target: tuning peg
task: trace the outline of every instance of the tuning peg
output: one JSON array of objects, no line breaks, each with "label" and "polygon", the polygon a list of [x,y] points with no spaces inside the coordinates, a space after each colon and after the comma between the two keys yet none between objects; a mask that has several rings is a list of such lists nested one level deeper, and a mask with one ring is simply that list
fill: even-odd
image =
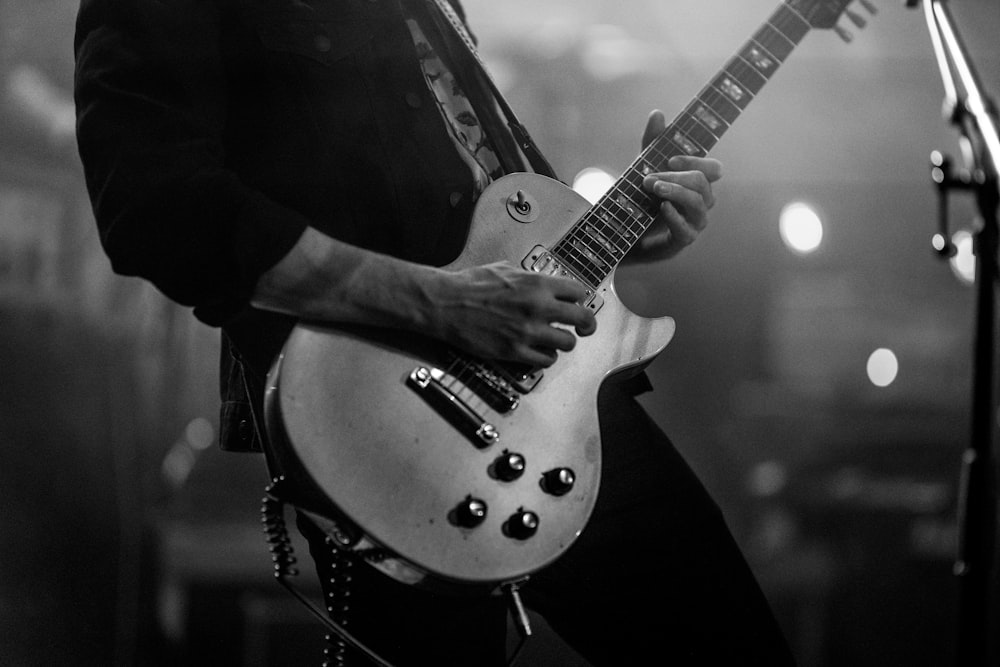
[{"label": "tuning peg", "polygon": [[877,15],[878,11],[877,7],[869,0],[859,0],[860,4],[872,15]]},{"label": "tuning peg", "polygon": [[846,43],[851,43],[854,38],[853,33],[839,25],[835,25],[833,29],[840,38]]},{"label": "tuning peg", "polygon": [[849,9],[848,8],[845,12],[846,15],[853,24],[858,28],[864,28],[867,22],[865,18],[856,12]]}]

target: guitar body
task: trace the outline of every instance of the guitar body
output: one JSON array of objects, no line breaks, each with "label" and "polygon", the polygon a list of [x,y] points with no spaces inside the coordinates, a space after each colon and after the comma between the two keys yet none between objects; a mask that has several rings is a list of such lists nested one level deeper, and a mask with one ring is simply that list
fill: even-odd
[{"label": "guitar body", "polygon": [[[328,327],[302,323],[293,331],[268,382],[268,426],[281,451],[278,458],[327,498],[338,515],[363,530],[365,545],[380,547],[380,560],[397,564],[383,569],[394,576],[401,570],[435,579],[456,584],[491,585],[520,579],[557,559],[584,529],[596,501],[600,482],[601,447],[597,408],[598,389],[610,376],[647,365],[668,343],[675,329],[671,318],[647,319],[631,313],[614,294],[612,273],[598,288],[604,303],[597,314],[597,332],[579,340],[575,351],[563,353],[528,392],[518,394],[518,407],[503,413],[492,409],[457,378],[441,383],[464,407],[453,409],[434,400],[412,380],[414,369],[447,368],[446,350],[436,342],[410,333],[363,327]],[[551,247],[590,207],[590,203],[559,182],[532,174],[511,174],[490,185],[477,203],[465,251],[447,268],[456,269],[505,260],[519,265],[538,246]],[[455,418],[467,419],[470,413],[489,423],[498,435],[492,443],[476,439]],[[570,491],[558,495],[542,481],[545,472],[568,468],[575,479]],[[524,472],[519,478],[505,482],[496,461],[509,452],[523,456]],[[481,523],[470,528],[456,509],[469,497],[486,503]],[[528,537],[508,520],[525,509],[537,516],[537,530]],[[532,204],[531,222],[524,222],[509,205],[520,191]]]}]

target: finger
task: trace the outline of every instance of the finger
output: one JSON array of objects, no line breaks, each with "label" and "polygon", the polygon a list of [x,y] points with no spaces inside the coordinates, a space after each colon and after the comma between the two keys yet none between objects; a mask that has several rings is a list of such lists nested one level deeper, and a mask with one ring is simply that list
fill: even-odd
[{"label": "finger", "polygon": [[528,346],[538,350],[543,350],[547,349],[568,352],[573,350],[576,345],[576,337],[571,332],[556,326],[547,325],[538,327],[525,342]]},{"label": "finger", "polygon": [[572,326],[576,329],[579,335],[589,335],[596,330],[596,319],[593,312],[590,309],[576,303],[557,302],[550,315],[552,323],[564,324]]},{"label": "finger", "polygon": [[663,182],[673,184],[683,189],[697,193],[702,199],[706,209],[711,209],[716,202],[711,184],[703,172],[697,171],[684,171],[682,172],[669,172],[652,174],[645,177],[643,183],[647,190],[659,196],[670,196],[675,195],[680,196],[680,192],[672,189],[657,189],[657,184]]},{"label": "finger", "polygon": [[546,368],[552,366],[558,358],[557,350],[549,348],[536,348],[528,346],[524,346],[518,349],[513,360],[518,363],[528,364],[533,367],[542,367]]},{"label": "finger", "polygon": [[714,158],[690,156],[686,155],[679,155],[671,158],[668,162],[668,168],[674,171],[700,171],[705,175],[709,182],[714,182],[722,179],[722,163]]},{"label": "finger", "polygon": [[669,244],[674,251],[678,250],[689,245],[694,242],[698,235],[699,229],[681,214],[673,204],[668,201],[661,203],[660,211],[669,231]]},{"label": "finger", "polygon": [[665,227],[656,230],[652,230],[643,235],[640,241],[642,249],[641,261],[656,261],[674,256],[680,249],[680,247],[675,247],[672,241],[673,237],[669,229]]},{"label": "finger", "polygon": [[531,274],[537,277],[538,282],[535,285],[543,288],[549,292],[554,298],[560,301],[571,302],[578,302],[584,299],[587,295],[587,287],[578,281],[572,278],[537,274]]},{"label": "finger", "polygon": [[[654,187],[654,192],[658,197],[673,205],[668,209],[679,216],[681,210],[691,226],[699,230],[707,226],[708,216],[708,204],[700,193],[677,184],[666,181],[658,181]],[[667,211],[661,205],[661,210]]]},{"label": "finger", "polygon": [[658,110],[653,110],[648,117],[646,127],[642,139],[642,148],[644,149],[657,137],[666,129],[666,120],[662,111]]}]

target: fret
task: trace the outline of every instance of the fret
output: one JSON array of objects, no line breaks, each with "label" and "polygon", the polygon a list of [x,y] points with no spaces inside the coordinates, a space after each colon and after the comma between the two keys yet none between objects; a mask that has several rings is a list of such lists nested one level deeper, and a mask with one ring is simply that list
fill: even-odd
[{"label": "fret", "polygon": [[724,71],[719,73],[713,81],[711,85],[717,90],[730,102],[735,105],[742,111],[753,100],[753,95],[731,76]]},{"label": "fret", "polygon": [[707,155],[707,151],[699,145],[687,134],[680,129],[676,124],[668,126],[667,135],[672,143],[677,146],[682,154],[699,157],[703,157]]},{"label": "fret", "polygon": [[622,230],[622,235],[630,244],[635,243],[646,229],[641,220],[636,220],[632,218],[626,219],[619,218],[611,211],[606,208],[601,215],[601,220],[605,222],[613,225]]},{"label": "fret", "polygon": [[601,283],[607,274],[606,267],[599,266],[597,262],[591,259],[586,250],[578,245],[575,239],[569,241],[568,246],[570,250],[570,264],[584,279],[589,281],[594,288]]},{"label": "fret", "polygon": [[[658,200],[646,192],[643,188],[643,183],[646,174],[637,171],[633,168],[629,168],[625,173],[619,182],[620,186],[617,190],[624,193],[636,209],[651,215],[655,213],[659,204]],[[630,186],[631,190],[627,192],[624,187],[626,185]]]},{"label": "fret", "polygon": [[[620,179],[619,183],[630,185],[641,196],[648,197],[642,189],[642,183],[646,175],[654,171],[653,167],[646,161],[640,158],[634,164],[625,171]],[[638,165],[642,165],[641,170]]]},{"label": "fret", "polygon": [[[634,222],[638,222],[644,231],[649,222],[644,222],[643,218],[644,210],[634,202],[622,193],[618,193],[615,197],[609,197],[609,202],[619,209],[630,225]],[[611,209],[608,210],[613,213]]]},{"label": "fret", "polygon": [[648,226],[649,222],[643,218],[649,215],[637,209],[630,202],[620,196],[609,196],[602,207],[605,214],[602,218],[602,221],[614,220],[617,226],[626,230],[624,236],[631,245],[635,243]]},{"label": "fret", "polygon": [[742,110],[726,98],[722,93],[711,86],[708,86],[698,95],[697,100],[703,103],[710,108],[713,112],[730,125],[738,118]]},{"label": "fret", "polygon": [[636,174],[641,178],[657,170],[655,165],[649,160],[648,160],[645,152],[640,155],[629,169],[628,171]]},{"label": "fret", "polygon": [[588,216],[582,220],[579,224],[590,231],[587,232],[592,236],[596,236],[601,244],[609,243],[613,248],[607,248],[619,260],[628,250],[633,242],[627,237],[619,233],[620,226],[610,225],[598,216]]},{"label": "fret", "polygon": [[725,65],[724,70],[740,83],[748,91],[755,96],[763,87],[767,83],[768,79],[755,70],[752,65],[737,57],[730,61]]},{"label": "fret", "polygon": [[679,154],[669,143],[664,133],[655,139],[647,148],[644,152],[645,156],[657,158],[651,161],[655,171],[660,171],[665,169],[669,159]]},{"label": "fret", "polygon": [[624,253],[623,249],[590,222],[584,221],[580,228],[592,239],[598,243],[602,250],[610,256],[612,265],[618,262]]},{"label": "fret", "polygon": [[613,265],[618,261],[614,251],[609,248],[593,233],[589,230],[596,232],[596,229],[591,225],[585,223],[576,225],[571,233],[576,241],[599,262],[604,265]]},{"label": "fret", "polygon": [[607,210],[595,211],[595,217],[600,220],[605,229],[613,229],[616,234],[630,247],[638,240],[638,236],[644,231],[641,227],[637,232],[631,225],[624,223],[616,218]]},{"label": "fret", "polygon": [[759,73],[769,79],[772,74],[780,64],[774,56],[768,52],[764,46],[752,39],[740,50],[740,56],[745,61],[752,65]]},{"label": "fret", "polygon": [[570,230],[559,244],[567,243],[592,264],[602,264],[606,267],[614,266],[631,245],[631,240],[623,234],[619,234],[625,243],[624,249],[608,237],[615,234],[615,230],[623,227],[619,224],[609,225],[608,221],[614,218],[610,213],[593,215],[599,209],[592,209],[592,214],[586,216]]},{"label": "fret", "polygon": [[[638,240],[652,222],[652,215],[638,211],[638,204],[619,192],[611,192],[591,211],[595,214],[586,216],[560,243],[570,242],[577,254],[582,254],[587,262],[585,273],[597,285],[606,278]],[[583,242],[577,228],[583,228],[587,233],[587,238],[593,242],[599,244],[599,249]]]},{"label": "fret", "polygon": [[644,174],[635,169],[630,167],[623,174],[608,192],[615,191],[623,194],[627,197],[639,208],[643,208],[646,203],[646,195],[642,188],[642,182],[646,174]]},{"label": "fret", "polygon": [[808,32],[810,28],[809,23],[796,11],[786,4],[782,4],[775,12],[768,22],[792,43],[797,45]]},{"label": "fret", "polygon": [[611,192],[600,203],[601,207],[605,213],[620,224],[625,226],[634,233],[641,236],[641,232],[646,228],[640,224],[641,231],[635,233],[637,219],[633,209],[626,208],[627,203],[624,204],[616,200]]},{"label": "fret", "polygon": [[718,135],[712,132],[694,116],[686,111],[683,111],[678,117],[677,125],[684,129],[685,133],[689,136],[707,151],[711,150],[721,135],[720,131]]},{"label": "fret", "polygon": [[695,118],[715,136],[720,139],[724,132],[729,128],[729,124],[706,103],[698,99],[691,103],[684,112]]},{"label": "fret", "polygon": [[581,227],[577,225],[571,233],[570,240],[571,245],[585,258],[598,269],[597,273],[602,273],[608,269],[608,258],[601,256],[599,247],[595,244],[592,244],[592,239],[585,235]]},{"label": "fret", "polygon": [[595,271],[593,264],[576,248],[572,244],[568,237],[564,237],[555,247],[553,251],[562,261],[563,264],[569,268],[580,277],[589,283],[591,287],[595,287],[603,280],[599,272]]},{"label": "fret", "polygon": [[[654,205],[654,200],[642,190],[641,180],[637,185],[626,182],[627,174],[610,191],[618,193],[615,199],[616,203],[627,211],[636,218],[640,217],[642,213],[649,213]],[[625,190],[621,185],[628,185],[632,186],[629,192]]]},{"label": "fret", "polygon": [[764,23],[753,36],[752,40],[762,46],[769,53],[782,62],[789,56],[797,43],[791,41],[773,26],[769,23]]},{"label": "fret", "polygon": [[667,169],[668,160],[677,154],[668,143],[662,135],[656,137],[637,159],[637,164],[642,165],[637,171],[643,175]]}]

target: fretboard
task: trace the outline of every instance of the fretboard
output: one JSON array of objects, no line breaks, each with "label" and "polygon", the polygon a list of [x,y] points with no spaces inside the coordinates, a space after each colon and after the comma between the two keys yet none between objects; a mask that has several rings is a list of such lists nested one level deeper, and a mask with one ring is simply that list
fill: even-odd
[{"label": "fretboard", "polygon": [[810,23],[787,3],[782,3],[769,18],[711,80],[685,109],[649,144],[601,199],[550,250],[580,277],[595,288],[606,279],[652,223],[658,211],[659,200],[647,194],[641,187],[646,174],[667,170],[668,160],[677,155],[706,156],[809,31]]}]

